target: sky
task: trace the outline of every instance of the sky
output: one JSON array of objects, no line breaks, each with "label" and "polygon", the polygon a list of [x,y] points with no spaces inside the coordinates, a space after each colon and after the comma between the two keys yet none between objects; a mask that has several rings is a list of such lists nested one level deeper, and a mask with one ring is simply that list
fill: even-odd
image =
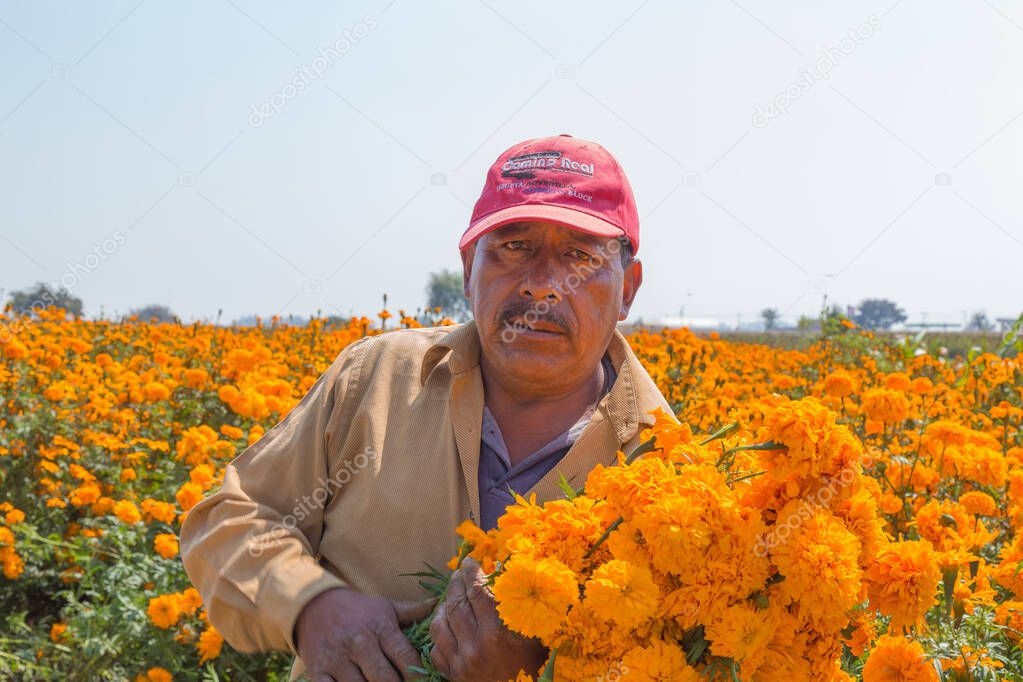
[{"label": "sky", "polygon": [[915,320],[960,322],[975,311],[1014,319],[1023,309],[1023,80],[1023,5],[1009,0],[866,0],[822,3],[745,0],[567,2],[468,0],[279,3],[261,0],[57,2],[0,0],[0,290],[22,289],[37,281],[62,283],[85,302],[86,315],[115,315],[151,303],[166,304],[184,319],[235,319],[248,315],[375,314],[387,293],[391,310],[421,307],[429,272],[461,268],[457,246],[489,166],[505,148],[523,139],[565,133],[599,142],[617,157],[630,179],[639,206],[644,281],[631,315],[649,321],[671,316],[748,323],[770,306],[788,321],[817,314],[824,301],[848,306],[866,298],[893,298]]}]

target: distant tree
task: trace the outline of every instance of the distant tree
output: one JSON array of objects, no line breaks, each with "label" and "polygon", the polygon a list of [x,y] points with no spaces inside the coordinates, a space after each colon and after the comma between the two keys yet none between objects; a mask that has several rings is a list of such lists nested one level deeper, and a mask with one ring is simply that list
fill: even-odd
[{"label": "distant tree", "polygon": [[888,330],[895,324],[903,322],[907,319],[906,313],[893,302],[886,299],[865,299],[856,307],[852,318],[855,323],[864,328],[874,330]]},{"label": "distant tree", "polygon": [[994,325],[988,318],[985,312],[979,311],[973,314],[967,326],[967,330],[988,332],[994,329]]},{"label": "distant tree", "polygon": [[69,290],[58,287],[53,287],[39,281],[37,284],[30,288],[11,292],[9,302],[14,313],[21,315],[30,315],[51,306],[62,308],[78,318],[82,315],[83,303],[81,299],[72,295]]},{"label": "distant tree", "polygon": [[770,330],[774,330],[780,317],[780,314],[777,309],[771,308],[765,308],[760,313],[765,325],[765,329]]},{"label": "distant tree", "polygon": [[158,322],[173,322],[177,316],[166,306],[159,304],[151,304],[143,307],[134,309],[128,314],[135,317],[142,322],[149,322],[155,319]]},{"label": "distant tree", "polygon": [[461,321],[466,320],[471,316],[471,310],[468,299],[464,295],[462,274],[445,269],[430,274],[426,290],[428,308],[440,308],[443,314],[452,319]]}]

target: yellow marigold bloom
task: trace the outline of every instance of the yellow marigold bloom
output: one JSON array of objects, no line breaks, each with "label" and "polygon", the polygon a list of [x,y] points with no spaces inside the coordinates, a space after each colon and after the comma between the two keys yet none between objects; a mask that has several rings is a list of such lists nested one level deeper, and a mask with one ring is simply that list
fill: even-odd
[{"label": "yellow marigold bloom", "polygon": [[593,572],[592,576],[585,584],[585,593],[584,602],[600,617],[613,621],[626,628],[633,628],[645,622],[655,614],[659,605],[660,593],[649,569],[614,558],[602,565]]},{"label": "yellow marigold bloom", "polygon": [[851,372],[844,370],[836,370],[825,377],[824,384],[825,393],[830,396],[837,398],[845,397],[853,393],[857,390],[857,381],[855,377]]},{"label": "yellow marigold bloom", "polygon": [[159,628],[168,629],[176,625],[181,615],[181,610],[179,604],[179,596],[175,594],[165,594],[150,599],[147,614],[154,625]]},{"label": "yellow marigold bloom", "polygon": [[553,636],[560,628],[569,609],[579,602],[579,585],[575,573],[559,561],[547,558],[535,561],[527,557],[517,557],[507,563],[504,570],[495,581],[493,589],[499,615],[509,628],[528,637],[536,637],[545,640]]},{"label": "yellow marigold bloom", "polygon": [[731,658],[742,666],[742,679],[752,679],[753,675],[764,659],[777,626],[773,611],[769,609],[759,609],[747,604],[740,604],[727,609],[723,615],[706,626],[705,635],[715,656]]},{"label": "yellow marigold bloom", "polygon": [[928,541],[903,541],[892,543],[882,550],[868,568],[866,574],[870,604],[883,614],[891,617],[891,631],[914,625],[936,602],[936,591],[942,577],[937,554]]},{"label": "yellow marigold bloom", "polygon": [[128,500],[118,500],[113,507],[113,511],[120,521],[126,524],[132,524],[140,522],[142,518],[141,514],[137,506],[132,502]]},{"label": "yellow marigold bloom", "polygon": [[622,659],[623,677],[629,681],[644,682],[700,682],[701,678],[699,673],[687,663],[685,653],[678,644],[656,639],[647,646],[637,646],[629,650]]},{"label": "yellow marigold bloom", "polygon": [[220,634],[212,625],[208,625],[199,637],[196,647],[201,657],[199,663],[201,665],[207,661],[217,658],[220,654],[224,640]]},{"label": "yellow marigold bloom", "polygon": [[183,511],[188,511],[203,499],[203,492],[202,487],[195,483],[191,482],[187,482],[180,487],[175,496],[176,500]]},{"label": "yellow marigold bloom", "polygon": [[888,635],[884,635],[879,640],[876,646],[870,653],[863,670],[863,682],[938,682],[937,673],[929,661],[921,644],[917,641]]},{"label": "yellow marigold bloom", "polygon": [[137,479],[137,474],[134,469],[129,468],[125,468],[121,470],[119,478],[121,482],[126,482]]},{"label": "yellow marigold bloom", "polygon": [[177,555],[179,549],[177,537],[174,534],[162,533],[156,535],[154,539],[154,551],[164,558],[170,559]]}]

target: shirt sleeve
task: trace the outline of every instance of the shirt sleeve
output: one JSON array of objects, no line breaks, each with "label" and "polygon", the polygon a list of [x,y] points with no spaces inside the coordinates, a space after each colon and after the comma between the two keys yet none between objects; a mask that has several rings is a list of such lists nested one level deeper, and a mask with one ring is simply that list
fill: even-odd
[{"label": "shirt sleeve", "polygon": [[188,514],[181,530],[181,555],[187,574],[202,596],[208,619],[234,648],[244,652],[282,650],[298,655],[292,633],[301,610],[312,598],[331,588],[348,586],[343,580],[320,565],[316,556],[323,530],[324,509],[332,490],[328,476],[336,467],[331,460],[331,445],[336,450],[351,418],[344,410],[357,384],[367,338],[346,347],[295,408],[273,428],[226,467],[222,488],[196,505]]}]

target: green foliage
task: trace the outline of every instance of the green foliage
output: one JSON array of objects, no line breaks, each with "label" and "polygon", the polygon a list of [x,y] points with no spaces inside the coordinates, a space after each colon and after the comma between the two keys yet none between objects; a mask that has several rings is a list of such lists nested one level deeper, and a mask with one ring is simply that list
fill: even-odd
[{"label": "green foliage", "polygon": [[9,302],[13,311],[20,315],[31,315],[50,306],[64,309],[76,317],[81,317],[83,309],[83,304],[81,299],[72,295],[67,289],[52,286],[39,282],[30,288],[11,292]]},{"label": "green foliage", "polygon": [[464,295],[462,274],[445,269],[430,274],[426,290],[428,308],[439,308],[444,315],[456,321],[465,321],[472,315],[468,299]]}]

